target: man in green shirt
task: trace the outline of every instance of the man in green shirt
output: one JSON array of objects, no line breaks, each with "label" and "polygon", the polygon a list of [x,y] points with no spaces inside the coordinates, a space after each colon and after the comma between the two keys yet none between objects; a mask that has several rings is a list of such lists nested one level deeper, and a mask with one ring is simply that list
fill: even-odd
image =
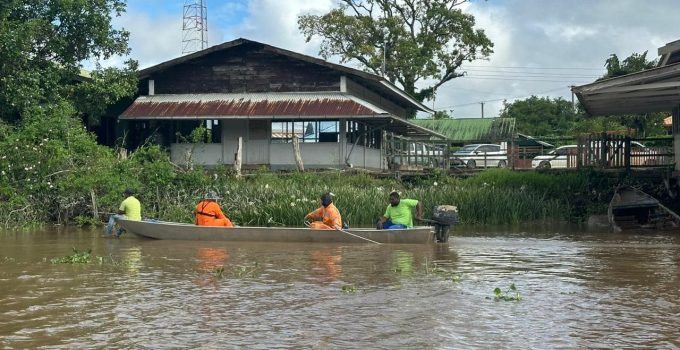
[{"label": "man in green shirt", "polygon": [[401,229],[413,227],[413,222],[412,209],[416,207],[416,219],[422,219],[422,205],[418,200],[412,199],[400,199],[400,195],[396,192],[392,192],[389,197],[390,204],[388,205],[384,214],[380,219],[377,226],[378,229]]},{"label": "man in green shirt", "polygon": [[[113,228],[117,220],[122,218],[128,220],[141,221],[141,204],[138,199],[133,196],[135,192],[130,188],[128,188],[122,193],[125,198],[122,202],[119,208],[118,213],[110,216],[106,229],[107,235],[111,236],[113,233]],[[116,237],[120,237],[123,233],[123,229],[119,228],[117,232]]]}]

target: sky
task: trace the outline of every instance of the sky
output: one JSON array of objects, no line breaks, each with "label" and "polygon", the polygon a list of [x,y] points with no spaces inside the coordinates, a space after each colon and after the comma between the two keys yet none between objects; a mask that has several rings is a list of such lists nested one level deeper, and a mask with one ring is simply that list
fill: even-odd
[{"label": "sky", "polygon": [[[475,0],[460,7],[466,12],[475,16],[477,28],[483,29],[494,44],[494,53],[486,60],[463,64],[465,76],[446,83],[438,91],[435,100],[425,102],[428,107],[445,111],[456,118],[480,118],[484,112],[484,117],[498,117],[505,101],[510,102],[532,96],[572,99],[569,86],[586,84],[605,74],[604,62],[612,53],[623,59],[633,53],[648,51],[648,58],[656,58],[658,48],[669,42],[680,39],[680,28],[677,24],[678,2],[674,0],[639,1],[635,0]],[[323,14],[338,4],[333,0],[207,0],[208,45],[212,46],[239,38],[249,39],[312,56],[317,57],[320,41],[316,39],[308,43],[297,28],[297,16],[305,14]],[[129,57],[138,60],[142,69],[182,55],[182,15],[184,0],[128,0],[127,12],[114,20],[114,27],[122,27],[130,32],[131,56],[111,59],[103,65],[119,65]],[[357,63],[345,64],[354,68],[361,68]]]}]

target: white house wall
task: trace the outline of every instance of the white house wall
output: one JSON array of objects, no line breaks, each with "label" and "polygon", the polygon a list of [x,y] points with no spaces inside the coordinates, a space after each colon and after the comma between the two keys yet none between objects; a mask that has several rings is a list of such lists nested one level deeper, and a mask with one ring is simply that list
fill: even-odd
[{"label": "white house wall", "polygon": [[173,143],[170,150],[172,163],[185,165],[190,161],[194,164],[208,166],[212,166],[224,163],[222,149],[222,144],[209,144],[201,143],[197,144],[177,143]]},{"label": "white house wall", "polygon": [[233,164],[235,160],[235,156],[237,149],[239,136],[243,138],[242,164],[247,164],[248,146],[249,137],[248,133],[249,129],[249,120],[220,120],[220,125],[222,132],[221,140],[223,148],[224,160],[225,164]]},{"label": "white house wall", "polygon": [[[253,127],[262,128],[264,124],[258,121],[238,120],[221,120],[222,138],[222,143],[204,144],[171,144],[171,160],[177,164],[186,164],[190,156],[193,164],[211,167],[220,164],[230,165],[234,163],[238,137],[243,137],[242,165],[269,165],[272,170],[295,169],[296,165],[291,143],[271,143],[271,127],[269,121],[265,132],[252,130]],[[352,143],[325,143],[300,143],[300,149],[305,169],[320,168],[344,168],[345,158],[349,154],[349,162],[353,167],[377,170],[384,169],[384,158],[380,149],[369,148],[357,145],[352,148]]]}]

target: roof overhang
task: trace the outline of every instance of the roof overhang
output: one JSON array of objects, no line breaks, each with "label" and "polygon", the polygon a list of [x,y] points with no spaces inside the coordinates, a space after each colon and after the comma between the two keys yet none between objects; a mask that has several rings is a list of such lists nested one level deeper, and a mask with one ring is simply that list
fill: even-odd
[{"label": "roof overhang", "polygon": [[680,104],[680,63],[644,71],[571,88],[589,115],[633,114],[657,112],[669,112]]},{"label": "roof overhang", "polygon": [[335,92],[325,93],[263,93],[241,94],[184,94],[139,96],[118,118],[124,120],[240,120],[247,119],[282,120],[359,120],[371,126],[413,138],[434,138],[445,139],[444,135],[413,123],[405,119],[393,115],[370,103],[350,94]]}]

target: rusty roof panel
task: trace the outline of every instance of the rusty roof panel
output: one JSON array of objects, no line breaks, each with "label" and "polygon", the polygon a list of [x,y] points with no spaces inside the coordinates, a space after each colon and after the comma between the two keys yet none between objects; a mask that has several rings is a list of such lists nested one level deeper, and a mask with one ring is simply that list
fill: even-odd
[{"label": "rusty roof panel", "polygon": [[274,117],[285,116],[295,117],[308,116],[361,116],[387,114],[384,110],[353,96],[340,93],[262,93],[260,94],[195,94],[139,96],[121,115],[121,119],[162,119],[167,118],[204,119],[210,119],[234,117],[257,117],[270,116]]}]

